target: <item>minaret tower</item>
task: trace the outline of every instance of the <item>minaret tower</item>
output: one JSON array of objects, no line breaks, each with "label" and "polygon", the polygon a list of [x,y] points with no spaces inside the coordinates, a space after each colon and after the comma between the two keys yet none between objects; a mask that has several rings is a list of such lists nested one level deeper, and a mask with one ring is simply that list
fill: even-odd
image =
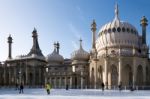
[{"label": "minaret tower", "polygon": [[91,25],[92,37],[92,49],[95,49],[95,45],[96,37],[96,32],[97,28],[96,27],[96,23],[94,19]]},{"label": "minaret tower", "polygon": [[119,20],[119,8],[117,3],[116,2],[115,9],[115,20]]},{"label": "minaret tower", "polygon": [[60,45],[58,41],[56,44],[57,54],[59,54]]},{"label": "minaret tower", "polygon": [[41,52],[38,42],[38,38],[37,31],[34,27],[34,29],[32,33],[33,41],[33,45],[28,55],[32,55],[33,54],[39,56],[43,56],[42,52]]},{"label": "minaret tower", "polygon": [[9,35],[8,40],[8,59],[11,59],[12,58],[12,54],[11,56],[12,53],[11,54],[12,51],[12,40],[13,40],[11,36],[12,35]]},{"label": "minaret tower", "polygon": [[140,22],[142,23],[140,24],[142,27],[142,44],[146,44],[146,26],[148,25],[147,21],[148,22],[147,18],[144,16],[143,16]]}]

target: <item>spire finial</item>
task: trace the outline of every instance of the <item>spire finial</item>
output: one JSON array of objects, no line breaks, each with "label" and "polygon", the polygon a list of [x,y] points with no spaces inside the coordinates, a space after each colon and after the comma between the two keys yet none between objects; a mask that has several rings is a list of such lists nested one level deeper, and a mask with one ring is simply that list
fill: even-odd
[{"label": "spire finial", "polygon": [[115,19],[119,19],[119,10],[117,2],[115,5]]},{"label": "spire finial", "polygon": [[82,47],[82,39],[80,38],[79,42],[80,40],[80,50]]},{"label": "spire finial", "polygon": [[35,32],[36,34],[37,31],[35,27],[34,28],[33,32]]},{"label": "spire finial", "polygon": [[8,43],[12,43],[12,39],[13,40],[11,36],[11,34],[9,34],[8,39]]},{"label": "spire finial", "polygon": [[58,41],[57,41],[56,45],[57,53],[59,54],[60,45]]},{"label": "spire finial", "polygon": [[56,49],[57,45],[55,41],[54,44],[54,49]]},{"label": "spire finial", "polygon": [[9,34],[9,37],[11,37],[11,34]]}]

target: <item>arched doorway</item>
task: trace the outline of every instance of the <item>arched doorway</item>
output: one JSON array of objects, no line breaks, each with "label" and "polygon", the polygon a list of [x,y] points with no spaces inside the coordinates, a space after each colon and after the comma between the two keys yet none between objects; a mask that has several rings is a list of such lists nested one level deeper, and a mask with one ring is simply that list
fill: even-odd
[{"label": "arched doorway", "polygon": [[101,86],[102,81],[103,83],[103,71],[102,66],[99,66],[98,69],[98,86],[102,87]]},{"label": "arched doorway", "polygon": [[122,77],[122,81],[124,87],[125,85],[128,89],[133,83],[133,78],[132,80],[133,75],[131,66],[129,65],[127,65],[123,68],[122,73],[123,71],[122,75],[123,73]]},{"label": "arched doorway", "polygon": [[146,85],[150,84],[149,83],[149,69],[147,65],[146,67]]},{"label": "arched doorway", "polygon": [[92,66],[91,75],[91,87],[94,88],[95,77],[94,74],[94,68]]},{"label": "arched doorway", "polygon": [[118,86],[118,76],[117,67],[114,65],[112,65],[111,68],[111,87],[115,87]]},{"label": "arched doorway", "polygon": [[143,69],[141,65],[140,64],[137,68],[137,70],[136,81],[138,86],[142,86],[143,84]]},{"label": "arched doorway", "polygon": [[29,85],[32,86],[32,83],[33,77],[32,73],[29,73]]}]

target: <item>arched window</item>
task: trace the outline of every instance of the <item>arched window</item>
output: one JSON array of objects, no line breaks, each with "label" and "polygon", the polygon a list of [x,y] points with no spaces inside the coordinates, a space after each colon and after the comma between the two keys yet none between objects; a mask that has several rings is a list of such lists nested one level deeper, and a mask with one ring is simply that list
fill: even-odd
[{"label": "arched window", "polygon": [[116,32],[116,28],[113,28],[112,31],[115,32]]},{"label": "arched window", "polygon": [[103,31],[105,32],[104,33],[106,34],[107,33],[107,29]]},{"label": "arched window", "polygon": [[127,30],[128,34],[130,31],[130,29],[128,27]]},{"label": "arched window", "polygon": [[109,33],[111,33],[111,29],[109,27],[108,32]]},{"label": "arched window", "polygon": [[91,84],[92,86],[90,87],[94,88],[95,79],[94,72],[94,68],[92,66],[91,75]]},{"label": "arched window", "polygon": [[121,30],[120,26],[119,28],[118,26],[117,31],[120,32]]},{"label": "arched window", "polygon": [[137,79],[137,85],[139,86],[143,85],[143,69],[141,65],[140,64],[137,68],[137,76],[136,81]]},{"label": "arched window", "polygon": [[131,33],[134,33],[133,30],[134,29],[131,29]]},{"label": "arched window", "polygon": [[123,83],[125,86],[129,86],[132,85],[133,81],[132,79],[133,75],[131,66],[128,64],[126,64],[122,70],[122,79]]},{"label": "arched window", "polygon": [[111,86],[114,87],[112,86],[117,86],[118,84],[118,76],[117,67],[114,65],[112,65],[111,68]]},{"label": "arched window", "polygon": [[146,81],[147,85],[149,81],[149,73],[148,66],[146,66]]}]

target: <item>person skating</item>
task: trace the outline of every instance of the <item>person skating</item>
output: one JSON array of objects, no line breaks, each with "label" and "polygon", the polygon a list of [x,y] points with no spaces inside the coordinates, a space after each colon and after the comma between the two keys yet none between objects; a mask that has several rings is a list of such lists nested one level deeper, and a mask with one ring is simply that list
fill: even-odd
[{"label": "person skating", "polygon": [[120,92],[122,89],[122,87],[120,83],[118,87],[119,89]]},{"label": "person skating", "polygon": [[51,88],[50,83],[49,85],[47,82],[46,87],[47,94],[50,94],[50,90]]},{"label": "person skating", "polygon": [[23,93],[23,89],[24,89],[23,83],[20,84],[20,90],[19,88],[20,91],[19,92],[20,94]]},{"label": "person skating", "polygon": [[132,85],[130,87],[130,91],[134,91],[134,89]]},{"label": "person skating", "polygon": [[101,88],[102,86],[102,91],[104,91],[104,87],[105,87],[104,83],[102,81]]},{"label": "person skating", "polygon": [[70,89],[67,87],[69,87],[67,83],[66,88],[66,90]]}]

